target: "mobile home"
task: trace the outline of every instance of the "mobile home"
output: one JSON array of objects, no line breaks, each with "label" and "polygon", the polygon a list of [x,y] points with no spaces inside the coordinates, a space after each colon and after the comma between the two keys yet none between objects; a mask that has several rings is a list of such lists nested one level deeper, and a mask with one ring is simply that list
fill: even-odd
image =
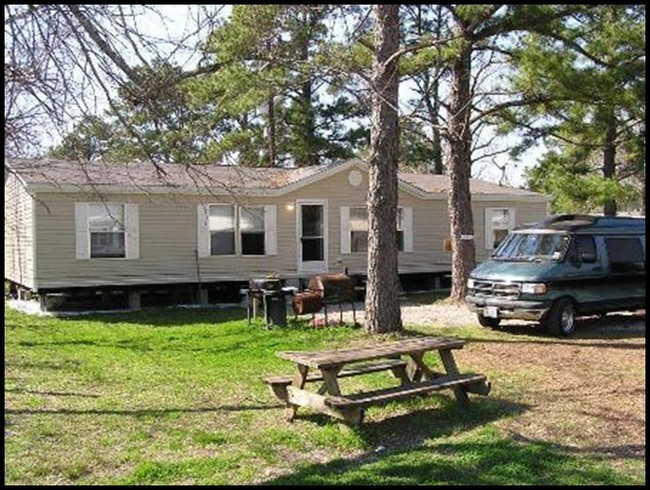
[{"label": "mobile home", "polygon": [[[316,274],[347,271],[351,275],[366,275],[368,170],[364,161],[354,159],[335,164],[300,168],[246,168],[231,166],[82,163],[57,160],[12,160],[5,161],[5,280],[23,294],[37,293],[39,297],[81,294],[120,295],[132,307],[149,304],[158,296],[188,294],[187,301],[214,302],[252,278],[272,275],[294,285]],[[418,276],[435,278],[450,273],[449,222],[447,207],[448,177],[438,175],[399,173],[398,199],[399,274],[404,278]],[[477,261],[486,259],[500,240],[519,223],[538,221],[546,216],[549,196],[472,179],[471,186]]]}]

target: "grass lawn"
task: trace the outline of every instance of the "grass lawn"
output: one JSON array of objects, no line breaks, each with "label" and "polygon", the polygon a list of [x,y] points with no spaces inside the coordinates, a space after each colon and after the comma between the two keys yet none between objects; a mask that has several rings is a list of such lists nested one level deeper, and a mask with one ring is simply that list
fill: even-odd
[{"label": "grass lawn", "polygon": [[[535,404],[523,395],[542,370],[510,370],[505,358],[488,370],[459,361],[459,369],[486,373],[494,388],[488,397],[470,395],[471,405],[466,411],[456,407],[451,391],[368,409],[363,426],[355,428],[303,408],[294,423],[284,421],[284,409],[259,379],[266,374],[289,374],[294,366],[276,356],[275,351],[341,348],[378,342],[361,328],[337,327],[315,329],[300,321],[281,329],[264,329],[260,322],[248,326],[243,310],[160,308],[131,313],[58,318],[30,316],[5,307],[5,484],[176,485],[272,484],[493,485],[582,485],[645,484],[645,458],[609,456],[554,442],[551,437],[515,437],[509,428],[523,423]],[[414,332],[466,338],[471,342],[503,342],[507,334],[471,327],[454,329],[423,325]],[[378,373],[342,380],[347,390],[377,386],[391,375]],[[577,446],[581,429],[567,421],[566,430],[575,431]],[[536,344],[554,341],[531,336]]]}]

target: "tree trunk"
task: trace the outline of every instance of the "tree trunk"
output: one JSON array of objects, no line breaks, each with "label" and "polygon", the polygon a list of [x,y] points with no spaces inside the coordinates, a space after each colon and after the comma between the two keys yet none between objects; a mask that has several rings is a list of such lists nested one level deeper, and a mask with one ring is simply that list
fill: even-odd
[{"label": "tree trunk", "polygon": [[391,58],[397,51],[399,46],[399,5],[373,5],[376,22],[375,33],[375,51],[373,57],[371,135],[369,162],[368,218],[368,260],[366,301],[366,328],[371,334],[402,330],[399,296],[398,258],[396,224],[398,196],[397,188],[398,150],[398,84],[397,57]]},{"label": "tree trunk", "polygon": [[[614,179],[616,168],[616,118],[614,114],[611,114],[608,121],[605,138],[605,145],[603,153],[603,177],[606,179]],[[604,202],[603,212],[605,216],[616,216],[617,212],[617,204],[614,199],[610,199]]]},{"label": "tree trunk", "polygon": [[[441,133],[439,127],[439,117],[436,116],[432,126],[433,164],[433,174],[440,175],[444,174],[444,167],[442,153],[442,142]],[[436,75],[432,88],[432,92],[434,99],[433,108],[436,115],[440,115],[440,106],[439,79]]]},{"label": "tree trunk", "polygon": [[[440,69],[437,63],[432,67],[427,69],[424,74],[424,101],[432,134],[432,159],[428,171],[433,174],[440,175],[444,174],[444,166],[442,152],[442,140],[440,128],[440,110],[441,106],[440,93]],[[442,14],[442,7],[438,4],[435,25],[433,31],[434,39],[439,40],[441,36]],[[429,33],[423,24],[422,9],[423,5],[418,5],[417,23],[418,35],[421,37]],[[438,57],[441,49],[437,46]],[[433,79],[430,75],[433,70]]]},{"label": "tree trunk", "polygon": [[[439,89],[441,75],[439,67],[436,66],[430,95],[433,99],[433,110],[430,117],[432,123],[433,165],[432,169],[434,174],[440,175],[444,174],[444,166],[442,152],[442,141],[440,129],[440,112],[441,104],[440,87]],[[439,40],[441,37],[441,29],[443,21],[442,12],[443,7],[438,4],[434,31],[435,39]],[[441,48],[437,45],[438,56],[440,56]]]},{"label": "tree trunk", "polygon": [[464,39],[465,27],[458,19],[453,33],[462,39],[459,52],[452,66],[451,95],[451,107],[449,121],[449,139],[450,147],[449,176],[451,181],[448,202],[451,230],[452,252],[452,281],[451,300],[457,302],[463,301],[467,291],[466,284],[470,272],[475,264],[475,247],[470,189],[469,184],[471,160],[471,142],[470,119],[471,95],[470,85],[471,67],[471,45]]},{"label": "tree trunk", "polygon": [[[314,120],[314,104],[312,100],[313,90],[311,75],[308,75],[302,85],[300,97],[301,99],[301,118],[303,122],[303,133],[302,137],[304,141],[305,161],[307,165],[319,165],[318,150],[316,147],[316,124]],[[307,66],[309,62],[309,38],[319,19],[314,15],[308,14],[306,21],[309,25],[309,34],[302,39],[301,51],[301,58]]]},{"label": "tree trunk", "polygon": [[429,73],[425,73],[425,85],[427,88],[427,93],[425,97],[425,105],[427,109],[428,121],[430,125],[432,133],[432,161],[429,169],[429,173],[440,175],[444,175],[444,167],[442,151],[442,140],[440,128],[440,113],[441,105],[439,83],[440,74],[435,72],[432,81]]},{"label": "tree trunk", "polygon": [[275,110],[274,96],[272,92],[268,99],[268,127],[267,141],[268,161],[269,167],[275,167],[277,163],[276,144]]},{"label": "tree trunk", "polygon": [[308,81],[303,84],[302,91],[303,102],[302,106],[303,112],[304,128],[305,161],[308,166],[314,166],[319,165],[319,157],[316,145],[315,127],[313,107],[311,98],[312,98],[312,81]]}]

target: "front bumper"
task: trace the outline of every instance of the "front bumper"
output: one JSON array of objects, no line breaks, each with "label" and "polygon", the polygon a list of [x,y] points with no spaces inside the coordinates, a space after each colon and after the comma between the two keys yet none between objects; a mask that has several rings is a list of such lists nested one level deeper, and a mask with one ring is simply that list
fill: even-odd
[{"label": "front bumper", "polygon": [[536,321],[541,320],[547,313],[551,306],[551,301],[545,301],[506,300],[501,298],[494,297],[466,295],[465,300],[470,310],[477,314],[482,313],[484,306],[494,306],[498,308],[498,312],[499,318],[508,319],[518,319]]}]

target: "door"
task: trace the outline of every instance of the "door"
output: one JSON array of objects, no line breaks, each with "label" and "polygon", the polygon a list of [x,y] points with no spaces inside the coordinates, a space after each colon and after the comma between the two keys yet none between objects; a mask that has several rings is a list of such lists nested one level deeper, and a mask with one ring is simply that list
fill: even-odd
[{"label": "door", "polygon": [[302,272],[311,272],[318,273],[327,272],[327,256],[328,252],[327,225],[327,201],[320,201],[311,200],[307,201],[298,201],[297,206],[297,230],[298,270]]}]

